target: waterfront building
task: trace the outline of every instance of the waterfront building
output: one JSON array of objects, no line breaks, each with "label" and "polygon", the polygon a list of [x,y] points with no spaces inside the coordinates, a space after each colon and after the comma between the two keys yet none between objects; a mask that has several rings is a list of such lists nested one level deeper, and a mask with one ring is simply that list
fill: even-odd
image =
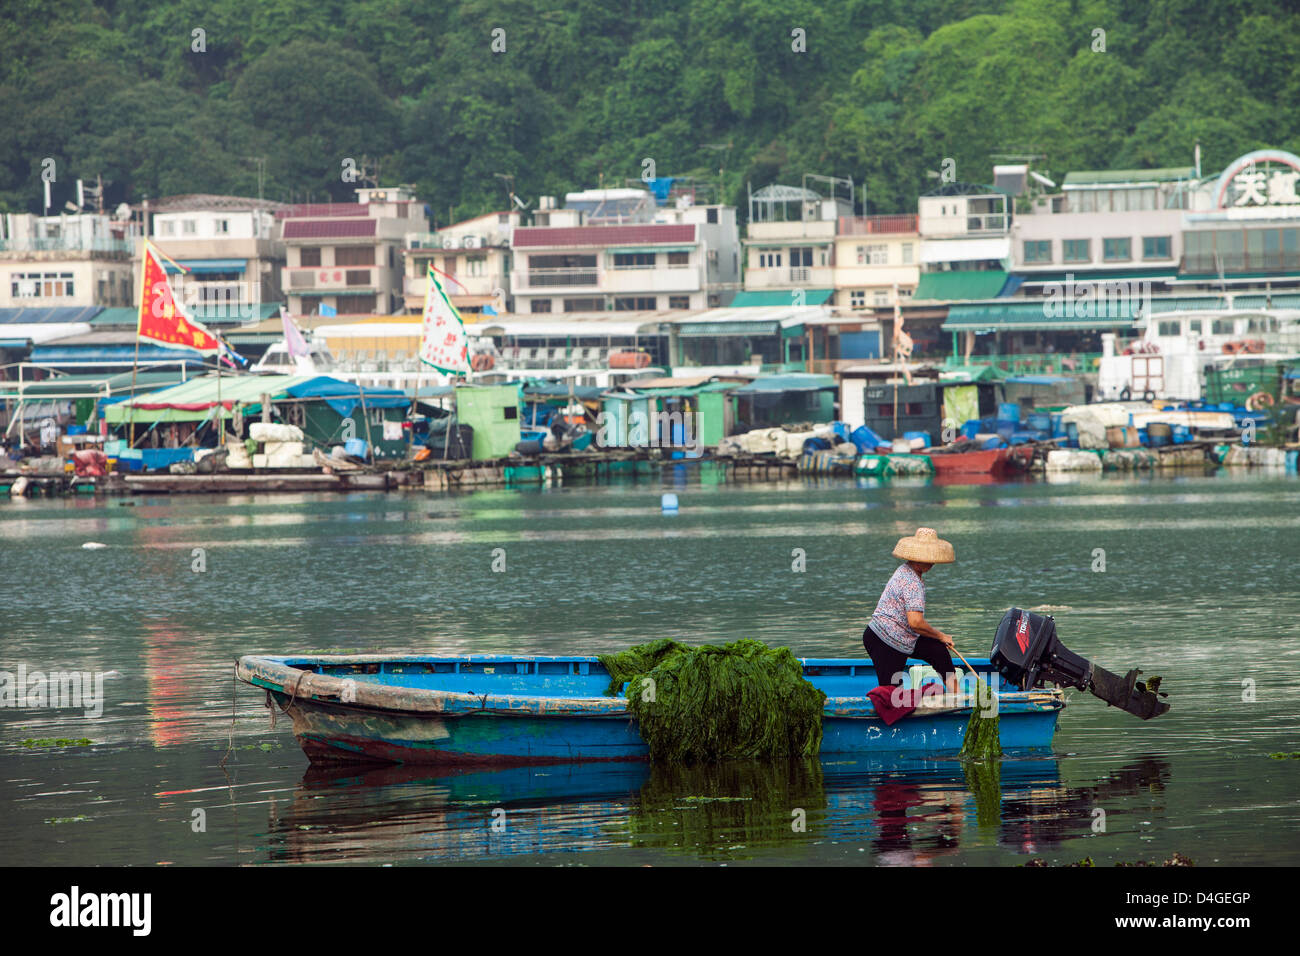
[{"label": "waterfront building", "polygon": [[471,218],[431,233],[411,233],[406,236],[403,257],[405,267],[403,284],[405,309],[412,313],[422,313],[427,286],[427,268],[431,265],[437,272],[444,291],[468,324],[490,315],[514,312],[514,298],[510,287],[513,232],[522,223],[519,211],[499,211]]},{"label": "waterfront building", "polygon": [[735,293],[739,263],[739,245],[734,206],[696,204],[683,198],[662,207],[654,193],[645,189],[617,188],[568,193],[564,208],[557,208],[554,197],[541,197],[531,225],[515,228],[513,236],[514,266],[509,277],[517,313],[533,315],[563,313],[689,311],[720,304],[724,294]]},{"label": "waterfront building", "polygon": [[[285,260],[284,245],[276,234],[275,214],[287,207],[282,203],[247,197],[200,194],[191,194],[141,202],[136,208],[148,224],[147,238],[174,263],[163,261],[175,294],[199,320],[211,325],[235,325],[257,320],[268,302],[279,308],[281,273]],[[138,270],[144,243],[140,241],[134,251],[133,263]]]},{"label": "waterfront building", "polygon": [[356,203],[323,203],[290,206],[275,213],[287,257],[281,287],[291,314],[392,315],[406,312],[402,254],[407,234],[429,232],[427,209],[407,187],[358,188]]},{"label": "waterfront building", "polygon": [[89,212],[50,216],[9,213],[0,218],[0,308],[31,309],[105,307],[131,304],[134,292],[131,252],[140,228],[124,209],[118,216]]}]

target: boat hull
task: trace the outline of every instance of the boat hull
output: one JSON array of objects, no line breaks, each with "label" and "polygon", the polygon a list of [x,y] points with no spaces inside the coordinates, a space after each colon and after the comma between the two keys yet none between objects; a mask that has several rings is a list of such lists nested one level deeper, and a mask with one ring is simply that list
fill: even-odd
[{"label": "boat hull", "polygon": [[[647,760],[650,753],[621,697],[591,696],[591,688],[602,687],[609,678],[594,658],[438,658],[437,666],[471,668],[464,673],[449,670],[439,682],[447,685],[474,684],[489,691],[469,693],[418,685],[435,681],[409,676],[414,659],[314,658],[309,666],[301,659],[245,657],[239,663],[239,678],[264,690],[291,719],[298,741],[313,764],[379,763],[418,764],[449,768]],[[864,695],[876,684],[869,660],[804,660],[805,677],[829,694],[823,711],[821,756],[859,757],[870,754],[955,752],[960,749],[971,710],[936,694],[924,708],[887,727]],[[1061,692],[1003,690],[999,697],[1002,746],[1008,750],[1049,748],[1064,700]],[[546,662],[584,671],[548,680],[535,673]],[[998,680],[985,660],[973,664],[985,679]],[[534,682],[536,693],[516,693]]]},{"label": "boat hull", "polygon": [[1001,475],[1013,473],[1024,469],[1032,457],[1032,450],[1028,445],[1014,448],[1002,448],[977,451],[945,454],[927,451],[937,476],[942,477],[954,475]]}]

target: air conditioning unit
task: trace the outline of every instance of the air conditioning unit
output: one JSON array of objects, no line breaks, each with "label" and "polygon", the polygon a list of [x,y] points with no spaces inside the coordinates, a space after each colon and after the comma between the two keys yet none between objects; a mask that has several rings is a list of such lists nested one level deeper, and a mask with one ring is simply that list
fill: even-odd
[{"label": "air conditioning unit", "polygon": [[452,236],[445,236],[442,240],[442,247],[445,249],[452,249],[456,248],[456,239]]},{"label": "air conditioning unit", "polygon": [[464,236],[462,243],[462,248],[471,249],[478,249],[482,244],[482,239],[478,236]]},{"label": "air conditioning unit", "polygon": [[499,239],[498,246],[502,248],[510,248],[511,242],[510,237],[506,236]]}]

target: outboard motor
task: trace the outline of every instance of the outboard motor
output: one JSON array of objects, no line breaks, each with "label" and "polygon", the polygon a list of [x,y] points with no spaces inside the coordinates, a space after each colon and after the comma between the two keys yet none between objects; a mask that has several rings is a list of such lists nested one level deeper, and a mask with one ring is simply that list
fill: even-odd
[{"label": "outboard motor", "polygon": [[1087,691],[1108,703],[1144,719],[1150,719],[1168,711],[1170,705],[1158,699],[1169,695],[1158,692],[1159,679],[1153,679],[1151,688],[1137,680],[1140,670],[1132,669],[1124,677],[1120,677],[1071,652],[1058,640],[1054,618],[1013,608],[1007,611],[999,625],[990,655],[991,663],[1007,681],[1025,690],[1051,682]]}]

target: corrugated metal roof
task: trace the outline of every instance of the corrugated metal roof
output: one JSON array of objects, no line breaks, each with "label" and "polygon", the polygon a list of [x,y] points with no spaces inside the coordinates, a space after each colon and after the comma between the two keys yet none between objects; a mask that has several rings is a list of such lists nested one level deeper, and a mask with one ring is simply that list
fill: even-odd
[{"label": "corrugated metal roof", "polygon": [[66,324],[88,322],[102,310],[102,306],[73,306],[69,307],[50,307],[34,308],[30,307],[0,308],[0,324],[18,325],[51,324]]},{"label": "corrugated metal roof", "polygon": [[1195,167],[1169,167],[1167,168],[1127,170],[1101,170],[1068,172],[1063,182],[1064,187],[1072,186],[1126,184],[1172,181],[1196,178]]},{"label": "corrugated metal roof", "polygon": [[300,204],[289,206],[276,212],[276,218],[281,219],[312,218],[356,217],[364,217],[369,215],[369,208],[366,204],[354,203],[322,203],[320,204]]},{"label": "corrugated metal roof", "polygon": [[695,239],[695,224],[633,224],[575,227],[526,227],[515,229],[511,243],[517,248],[624,245],[631,244],[693,243]]},{"label": "corrugated metal roof", "polygon": [[133,416],[136,422],[167,421],[200,421],[210,417],[220,388],[222,404],[229,410],[235,404],[260,402],[262,395],[281,396],[289,387],[316,379],[316,375],[222,375],[218,386],[218,376],[210,374],[173,387],[130,399],[108,407],[104,417],[111,423],[129,421]]},{"label": "corrugated metal roof", "polygon": [[751,382],[738,387],[734,391],[738,394],[786,392],[795,391],[815,391],[836,387],[834,376],[829,375],[792,373],[792,374],[761,376]]},{"label": "corrugated metal roof", "polygon": [[367,218],[363,219],[318,220],[287,220],[284,225],[283,239],[318,238],[345,238],[375,236],[376,220]]},{"label": "corrugated metal roof", "polygon": [[1090,330],[1133,327],[1133,320],[1128,302],[1116,303],[1121,317],[1086,314],[1092,310],[1080,305],[1071,309],[1055,308],[1046,300],[1032,302],[974,305],[955,305],[950,308],[948,316],[941,328],[945,331],[988,330],[1062,330],[1075,329]]}]

